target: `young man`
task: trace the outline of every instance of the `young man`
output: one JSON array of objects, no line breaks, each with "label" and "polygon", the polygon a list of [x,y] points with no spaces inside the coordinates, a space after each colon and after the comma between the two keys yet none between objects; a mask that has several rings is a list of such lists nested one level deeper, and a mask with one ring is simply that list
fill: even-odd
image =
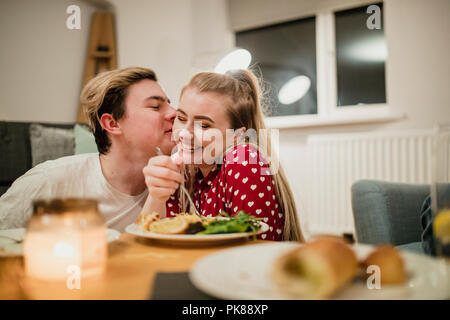
[{"label": "young man", "polygon": [[38,199],[72,197],[93,198],[98,200],[100,212],[104,215],[108,227],[123,231],[125,227],[136,219],[144,204],[148,194],[142,170],[150,158],[156,154],[155,150],[158,146],[164,154],[169,154],[174,145],[171,140],[172,128],[175,112],[163,90],[157,82],[157,76],[152,70],[135,67],[102,73],[90,81],[82,91],[80,100],[94,135],[99,153],[84,154],[65,157],[37,165],[15,181],[8,191],[0,199],[0,229],[23,227],[32,214],[32,200]]}]

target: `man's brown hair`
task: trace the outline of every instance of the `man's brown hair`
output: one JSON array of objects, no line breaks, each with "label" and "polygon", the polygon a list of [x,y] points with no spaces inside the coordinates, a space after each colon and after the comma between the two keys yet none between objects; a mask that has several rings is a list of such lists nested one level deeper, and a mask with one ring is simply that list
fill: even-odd
[{"label": "man's brown hair", "polygon": [[111,142],[101,124],[100,119],[104,113],[110,113],[116,121],[120,119],[125,115],[125,100],[127,96],[129,86],[142,80],[147,79],[157,81],[157,77],[154,71],[146,68],[138,67],[129,67],[131,68],[119,69],[101,73],[89,81],[83,89],[80,96],[80,102],[89,125],[94,135],[98,150],[102,154],[106,154],[111,146]]}]

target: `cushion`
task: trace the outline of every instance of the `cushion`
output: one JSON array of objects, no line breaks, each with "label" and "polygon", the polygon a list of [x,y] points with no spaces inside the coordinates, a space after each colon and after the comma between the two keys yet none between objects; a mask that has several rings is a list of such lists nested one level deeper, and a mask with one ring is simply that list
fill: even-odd
[{"label": "cushion", "polygon": [[75,146],[75,154],[91,153],[98,152],[98,151],[94,136],[88,127],[81,125],[77,124],[74,126]]},{"label": "cushion", "polygon": [[396,247],[401,250],[411,251],[411,252],[420,254],[424,254],[423,245],[422,247],[422,242],[418,241],[420,242],[414,242],[398,246]]},{"label": "cushion", "polygon": [[430,185],[415,184],[395,183],[383,181],[369,180],[359,180],[352,185],[352,206],[353,210],[356,234],[358,242],[371,244],[388,243],[395,245],[400,245],[420,241],[422,230],[420,223],[420,211],[423,201],[430,192]]},{"label": "cushion", "polygon": [[65,156],[74,155],[74,133],[73,129],[66,129],[43,126],[39,124],[32,124],[30,127],[30,139],[31,149],[32,167],[40,163],[49,160],[53,160]]},{"label": "cushion", "polygon": [[31,166],[30,142],[29,139],[29,125],[26,123],[8,122],[0,121],[0,183],[7,188],[15,179],[26,172]]}]

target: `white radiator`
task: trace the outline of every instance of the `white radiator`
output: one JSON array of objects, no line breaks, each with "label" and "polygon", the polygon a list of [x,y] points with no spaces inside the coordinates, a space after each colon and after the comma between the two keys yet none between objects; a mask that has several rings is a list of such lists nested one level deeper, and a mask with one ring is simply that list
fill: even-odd
[{"label": "white radiator", "polygon": [[413,183],[431,183],[431,167],[433,134],[432,130],[421,131],[398,133],[377,133],[325,135],[310,136],[307,140],[305,153],[307,168],[304,172],[308,187],[303,190],[302,200],[307,218],[308,232],[312,234],[323,233],[341,234],[346,233],[354,233],[354,226],[351,203],[351,185],[358,179],[374,179],[394,182]]}]

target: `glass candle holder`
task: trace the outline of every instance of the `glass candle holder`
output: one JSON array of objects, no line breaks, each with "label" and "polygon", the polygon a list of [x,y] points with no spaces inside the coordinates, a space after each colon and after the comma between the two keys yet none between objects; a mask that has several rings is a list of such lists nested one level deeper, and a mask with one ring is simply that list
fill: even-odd
[{"label": "glass candle holder", "polygon": [[33,215],[28,224],[24,242],[24,258],[26,275],[31,278],[43,280],[65,280],[72,274],[83,277],[98,275],[104,272],[107,257],[106,228],[103,217],[98,211],[97,201],[92,199],[77,199],[72,198],[68,199],[36,200],[33,204]]},{"label": "glass candle holder", "polygon": [[431,203],[433,216],[433,231],[436,249],[436,254],[439,256],[450,257],[450,124],[446,125],[439,124],[435,126],[432,163]]}]

